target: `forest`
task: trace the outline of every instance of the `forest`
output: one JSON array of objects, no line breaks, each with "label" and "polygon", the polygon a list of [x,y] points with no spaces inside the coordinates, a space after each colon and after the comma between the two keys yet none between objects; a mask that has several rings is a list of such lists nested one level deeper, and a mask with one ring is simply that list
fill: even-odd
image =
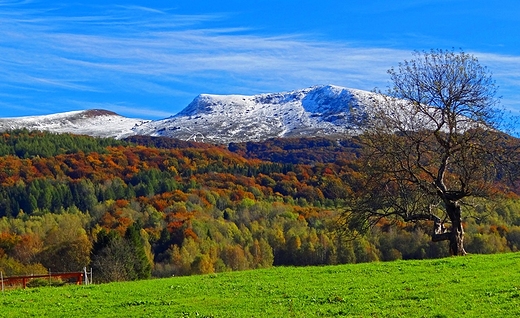
[{"label": "forest", "polygon": [[[305,139],[274,139],[263,142],[219,146],[157,137],[136,137],[120,140],[22,130],[15,130],[0,134],[0,270],[6,276],[82,270],[84,266],[93,269],[95,282],[106,282],[262,268],[287,265],[303,266],[446,257],[449,253],[446,242],[431,243],[430,234],[432,224],[428,221],[410,224],[383,219],[368,233],[353,238],[344,236],[338,225],[338,218],[349,197],[358,191],[364,177],[359,168],[362,161],[356,139],[334,140],[317,138]],[[520,250],[520,201],[516,192],[504,190],[500,200],[476,200],[465,207],[466,250],[470,253],[500,253]]]}]

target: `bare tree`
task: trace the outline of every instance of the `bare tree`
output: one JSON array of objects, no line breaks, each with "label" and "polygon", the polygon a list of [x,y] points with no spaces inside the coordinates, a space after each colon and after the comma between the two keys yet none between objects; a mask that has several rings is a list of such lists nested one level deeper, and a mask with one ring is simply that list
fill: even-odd
[{"label": "bare tree", "polygon": [[501,111],[497,108],[496,86],[488,70],[479,64],[477,58],[463,52],[433,50],[429,52],[415,52],[414,59],[402,63],[388,71],[393,84],[385,94],[379,94],[367,112],[366,124],[367,130],[361,137],[363,145],[366,177],[365,184],[343,216],[344,226],[351,229],[367,229],[380,219],[393,217],[402,221],[430,220],[434,222],[433,241],[449,240],[450,252],[454,255],[465,255],[463,241],[464,235],[462,209],[463,200],[468,197],[493,195],[493,186],[501,177],[505,182],[505,174],[508,170],[507,164],[512,162],[514,150],[511,144],[513,138],[499,132],[499,127],[502,123]]}]

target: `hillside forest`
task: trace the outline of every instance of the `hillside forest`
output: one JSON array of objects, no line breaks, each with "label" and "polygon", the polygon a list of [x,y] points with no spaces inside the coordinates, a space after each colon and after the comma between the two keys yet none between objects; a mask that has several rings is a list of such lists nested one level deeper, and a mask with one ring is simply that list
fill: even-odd
[{"label": "hillside forest", "polygon": [[[350,197],[359,190],[363,176],[359,167],[362,161],[356,139],[274,139],[263,142],[220,146],[155,137],[133,137],[125,141],[21,130],[0,134],[0,270],[5,276],[82,270],[84,266],[93,269],[95,282],[103,282],[232,271],[286,265],[303,266],[446,257],[449,253],[446,242],[433,243],[430,238],[431,224],[427,221],[411,224],[382,219],[369,233],[352,238],[342,235],[337,226],[338,216]],[[516,192],[506,192],[498,201],[477,200],[465,206],[466,250],[470,253],[498,253],[520,250],[520,202]]]}]

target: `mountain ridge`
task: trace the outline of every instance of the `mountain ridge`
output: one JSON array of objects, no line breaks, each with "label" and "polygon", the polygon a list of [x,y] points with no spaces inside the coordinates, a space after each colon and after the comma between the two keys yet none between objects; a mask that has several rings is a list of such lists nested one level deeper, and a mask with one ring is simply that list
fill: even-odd
[{"label": "mountain ridge", "polygon": [[0,118],[0,131],[19,128],[88,135],[99,137],[123,138],[134,135],[163,136],[186,140],[207,142],[217,144],[225,144],[233,142],[259,141],[271,138],[298,137],[331,137],[357,134],[361,130],[357,124],[366,114],[366,106],[377,97],[374,93],[360,90],[331,85],[321,85],[292,91],[251,95],[222,95],[200,94],[187,106],[174,116],[158,120],[147,120],[123,117],[111,111],[98,109],[68,112],[48,115],[8,118]]},{"label": "mountain ridge", "polygon": [[71,133],[81,135],[89,135],[95,137],[110,137],[120,139],[133,135],[132,128],[137,125],[147,122],[147,120],[129,118],[121,116],[112,111],[100,109],[91,109],[82,111],[74,111],[38,116],[30,116],[6,118],[0,118],[0,131],[19,129],[40,130],[58,133]]}]

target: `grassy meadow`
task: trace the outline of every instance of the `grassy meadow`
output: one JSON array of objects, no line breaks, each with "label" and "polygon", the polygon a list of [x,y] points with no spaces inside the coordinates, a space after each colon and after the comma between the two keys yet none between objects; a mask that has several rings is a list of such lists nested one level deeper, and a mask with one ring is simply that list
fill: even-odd
[{"label": "grassy meadow", "polygon": [[0,295],[0,317],[7,317],[520,317],[520,252],[508,254],[482,255],[431,260],[383,262],[349,265],[314,267],[280,267],[269,269],[141,281],[83,286],[45,287],[22,290],[9,290]]}]

